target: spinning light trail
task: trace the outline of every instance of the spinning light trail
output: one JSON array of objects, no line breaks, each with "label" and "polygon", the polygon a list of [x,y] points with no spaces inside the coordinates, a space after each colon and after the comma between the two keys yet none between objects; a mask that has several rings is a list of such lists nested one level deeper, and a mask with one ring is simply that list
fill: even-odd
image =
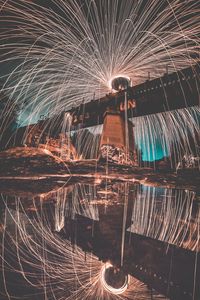
[{"label": "spinning light trail", "polygon": [[[89,101],[95,97],[103,96],[110,91],[109,81],[119,75],[129,77],[135,85],[147,79],[150,73],[151,78],[163,75],[167,68],[169,72],[186,67],[197,62],[199,58],[200,7],[198,1],[167,0],[163,1],[106,0],[96,1],[87,0],[83,1],[76,0],[62,1],[54,0],[47,2],[51,4],[47,7],[37,5],[41,1],[15,0],[0,0],[0,37],[1,63],[16,66],[10,73],[2,89],[9,94],[11,99],[21,107],[21,121],[25,124],[35,122],[43,113],[51,115],[67,109],[84,101]],[[14,106],[13,101],[7,108],[6,115],[10,114]]]},{"label": "spinning light trail", "polygon": [[[151,299],[150,292],[145,284],[130,276],[125,286],[114,289],[107,284],[105,288],[104,267],[111,266],[110,263],[105,264],[91,253],[86,256],[84,252],[77,246],[72,246],[71,242],[63,239],[56,233],[52,232],[51,225],[44,212],[41,215],[37,202],[33,200],[33,206],[36,215],[30,218],[19,198],[15,198],[15,204],[12,210],[7,206],[9,201],[3,195],[1,199],[6,206],[3,225],[6,230],[3,235],[2,254],[2,263],[1,268],[3,272],[5,287],[5,292],[9,300],[12,294],[6,284],[6,279],[9,271],[13,271],[22,275],[26,283],[38,292],[38,298],[40,294],[47,299],[63,300],[82,299],[111,299],[128,299],[132,300]],[[9,262],[8,257],[16,259],[14,267]],[[162,297],[156,293],[154,299]]]}]

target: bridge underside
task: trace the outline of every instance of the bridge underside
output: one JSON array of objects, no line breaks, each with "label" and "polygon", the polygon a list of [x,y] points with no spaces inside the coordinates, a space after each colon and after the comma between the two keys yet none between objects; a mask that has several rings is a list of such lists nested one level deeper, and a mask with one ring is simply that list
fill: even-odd
[{"label": "bridge underside", "polygon": [[117,93],[111,93],[102,98],[87,103],[83,103],[77,107],[71,109],[69,112],[73,117],[72,122],[74,129],[84,127],[84,128],[101,124],[104,122],[104,113],[109,110],[114,110],[122,114],[126,111],[125,97],[127,100],[127,114],[129,118],[141,116],[179,109],[187,107],[195,106],[200,104],[200,65],[195,66],[170,74],[166,74],[160,78],[152,80],[148,80],[142,84],[124,90]]},{"label": "bridge underside", "polygon": [[72,118],[72,122],[70,128],[72,130],[77,130],[81,128],[86,128],[102,124],[104,123],[104,116],[107,111],[114,111],[120,113],[124,116],[126,108],[125,101],[125,97],[127,100],[127,117],[131,118],[164,112],[188,107],[197,106],[200,104],[200,65],[195,65],[195,66],[170,74],[165,74],[163,77],[152,80],[148,80],[141,84],[116,93],[111,93],[102,98],[91,101],[72,108],[68,111],[64,111],[59,114],[47,119],[41,120],[37,123],[37,127],[48,133],[52,136],[58,136],[62,130],[63,124],[63,120],[66,114],[70,114]]},{"label": "bridge underside", "polygon": [[[137,165],[142,155],[135,145],[135,130],[130,118],[163,112],[193,106],[199,106],[200,69],[199,64],[195,66],[172,74],[167,74],[161,78],[156,79],[114,94],[110,94],[103,98],[86,103],[61,114],[45,120],[40,121],[36,124],[19,129],[15,138],[15,145],[24,144],[32,146],[44,145],[51,151],[66,159],[97,158],[118,163]],[[198,145],[196,128],[195,128],[191,143]],[[100,127],[101,131],[93,133],[91,129],[96,127]],[[148,148],[153,147],[149,141]],[[145,135],[151,134],[146,130]],[[145,143],[146,135],[143,139]],[[186,139],[191,139],[189,135]]]}]

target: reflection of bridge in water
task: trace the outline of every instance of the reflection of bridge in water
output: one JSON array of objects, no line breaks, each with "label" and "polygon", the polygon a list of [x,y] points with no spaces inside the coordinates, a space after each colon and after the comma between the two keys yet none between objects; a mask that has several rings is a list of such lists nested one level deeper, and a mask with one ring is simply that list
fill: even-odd
[{"label": "reflection of bridge in water", "polygon": [[76,184],[68,189],[60,190],[56,196],[58,205],[55,211],[55,228],[59,228],[60,234],[71,240],[74,245],[78,244],[87,253],[91,252],[104,261],[110,261],[115,265],[120,266],[133,276],[147,284],[161,293],[176,299],[192,299],[200,294],[200,287],[197,282],[200,275],[196,256],[200,249],[199,239],[200,221],[200,204],[195,200],[195,193],[189,191],[169,189],[123,183],[112,183],[103,182],[98,184]]},{"label": "reflection of bridge in water", "polygon": [[[11,228],[9,222],[16,220],[15,224],[21,232],[24,241],[29,245],[29,229],[33,224],[39,235],[45,233],[46,242],[50,245],[49,235],[55,236],[53,240],[54,244],[57,236],[70,242],[75,254],[78,245],[85,253],[82,258],[86,265],[90,262],[92,254],[104,262],[111,261],[112,263],[146,284],[151,288],[171,298],[184,300],[197,299],[200,293],[199,278],[199,250],[200,208],[193,192],[145,186],[123,183],[110,183],[102,181],[97,184],[87,183],[66,184],[67,186],[41,195],[40,200],[35,197],[31,200],[29,195],[27,200],[25,191],[23,197],[2,197],[7,205],[7,229]],[[33,242],[35,236],[32,234]]]}]

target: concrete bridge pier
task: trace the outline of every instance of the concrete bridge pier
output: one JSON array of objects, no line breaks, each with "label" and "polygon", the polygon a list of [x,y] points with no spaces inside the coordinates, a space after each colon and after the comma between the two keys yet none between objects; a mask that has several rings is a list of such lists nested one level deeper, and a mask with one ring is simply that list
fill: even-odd
[{"label": "concrete bridge pier", "polygon": [[103,130],[100,142],[99,159],[119,164],[124,164],[137,166],[138,165],[136,149],[134,139],[133,124],[128,119],[126,123],[125,119],[121,112],[111,111],[107,111],[104,116]]}]

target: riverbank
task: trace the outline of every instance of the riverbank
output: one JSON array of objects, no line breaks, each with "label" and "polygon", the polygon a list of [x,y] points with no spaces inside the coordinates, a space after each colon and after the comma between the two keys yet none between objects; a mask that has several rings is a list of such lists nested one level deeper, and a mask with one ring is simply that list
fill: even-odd
[{"label": "riverbank", "polygon": [[200,194],[200,174],[199,170],[195,169],[180,170],[176,173],[169,170],[155,170],[151,168],[143,168],[128,166],[101,163],[96,160],[83,160],[67,162],[54,155],[49,151],[44,149],[39,149],[27,147],[22,148],[18,147],[0,153],[0,188],[11,186],[26,185],[34,188],[37,183],[37,189],[43,188],[45,182],[55,183],[56,182],[61,182],[66,185],[68,181],[74,180],[79,181],[84,180],[95,181],[102,180],[136,182],[146,185],[159,186],[170,188],[186,189],[194,191]]}]

